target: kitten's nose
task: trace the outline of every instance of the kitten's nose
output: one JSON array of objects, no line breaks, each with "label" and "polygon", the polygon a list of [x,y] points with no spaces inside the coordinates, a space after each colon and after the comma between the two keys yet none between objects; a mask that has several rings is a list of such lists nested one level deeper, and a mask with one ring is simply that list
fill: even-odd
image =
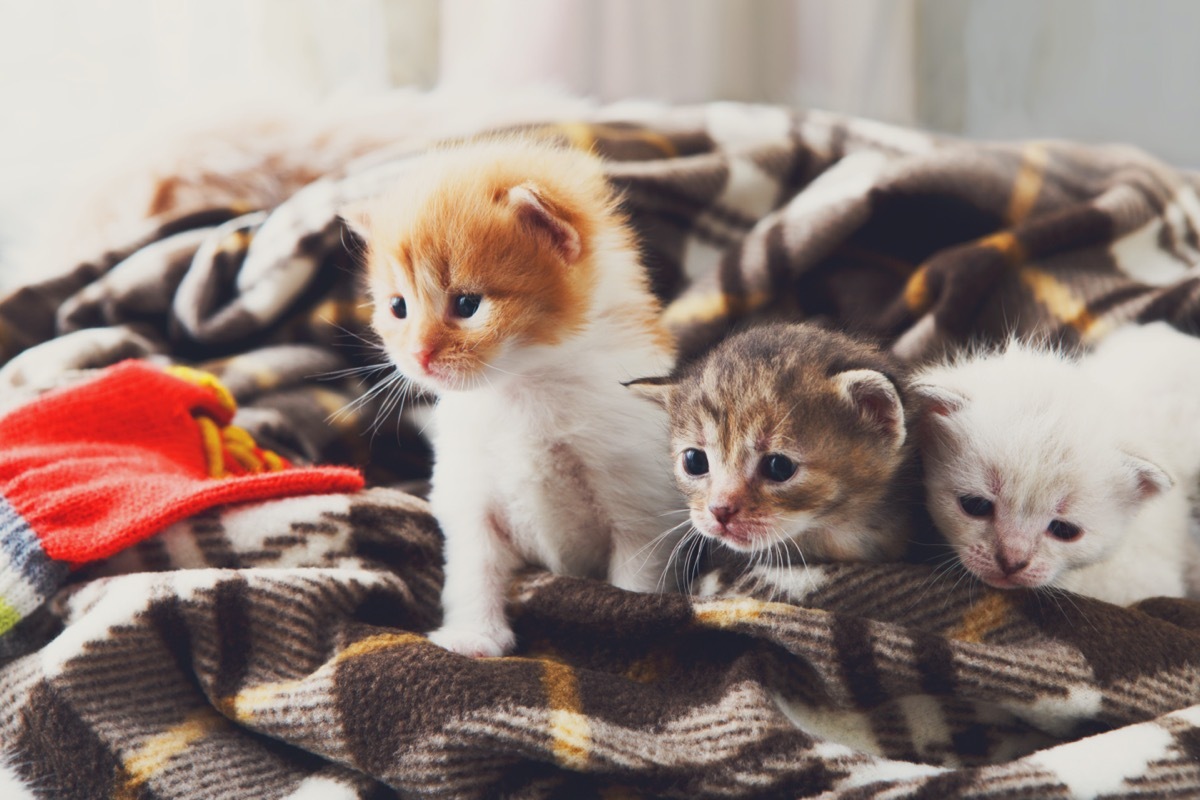
[{"label": "kitten's nose", "polygon": [[436,354],[435,348],[423,348],[414,352],[414,357],[423,370],[428,371],[429,365]]},{"label": "kitten's nose", "polygon": [[1006,577],[1018,573],[1027,567],[1030,563],[1028,557],[1018,561],[1009,561],[1010,556],[1002,550],[996,550],[995,557],[997,564]]},{"label": "kitten's nose", "polygon": [[712,515],[720,524],[724,525],[737,514],[740,509],[736,506],[726,505],[709,505],[709,511]]}]

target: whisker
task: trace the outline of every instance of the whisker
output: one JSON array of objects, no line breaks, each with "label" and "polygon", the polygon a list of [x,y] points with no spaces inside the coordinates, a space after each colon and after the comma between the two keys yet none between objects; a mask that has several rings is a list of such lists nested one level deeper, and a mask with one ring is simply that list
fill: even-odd
[{"label": "whisker", "polygon": [[535,379],[543,377],[545,373],[533,372],[518,373],[505,370],[492,364],[485,362],[480,362],[485,368],[494,370],[503,374],[520,378],[533,378]]},{"label": "whisker", "polygon": [[373,423],[369,428],[372,443],[374,438],[382,428],[384,421],[390,417],[399,405],[399,410],[396,414],[397,420],[403,410],[403,405],[406,395],[406,382],[402,380],[392,383],[384,401],[378,409]]},{"label": "whisker", "polygon": [[328,416],[325,420],[330,422],[339,420],[360,410],[373,399],[382,393],[389,392],[396,383],[404,380],[404,376],[400,372],[395,372],[369,389]]},{"label": "whisker", "polygon": [[375,372],[393,367],[390,361],[387,361],[378,363],[352,367],[313,374],[305,377],[310,379],[325,380],[332,380],[352,376],[365,376]]},{"label": "whisker", "polygon": [[335,323],[322,315],[321,321],[327,324],[341,332],[376,350],[382,349],[378,340],[371,340],[356,332]]},{"label": "whisker", "polygon": [[[622,567],[626,566],[637,557],[641,555],[663,541],[675,531],[689,523],[690,520],[685,520],[677,524],[656,535],[641,547],[626,558],[621,564]],[[642,563],[643,568],[653,553],[648,553]]]},{"label": "whisker", "polygon": [[1059,597],[1069,603],[1086,623],[1099,633],[1099,630],[1083,610],[1076,602],[1072,593],[1060,587],[1050,586],[1046,586],[1045,589],[1053,596]]},{"label": "whisker", "polygon": [[[706,538],[700,531],[693,526],[692,530],[696,533],[685,555],[685,567],[686,571],[685,576],[690,587],[693,574],[698,571],[703,557]],[[695,562],[693,567],[693,557]]]}]

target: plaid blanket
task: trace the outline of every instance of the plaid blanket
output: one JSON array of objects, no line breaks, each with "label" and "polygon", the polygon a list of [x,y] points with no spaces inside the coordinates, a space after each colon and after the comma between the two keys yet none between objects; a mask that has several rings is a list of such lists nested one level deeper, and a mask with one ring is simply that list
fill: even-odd
[{"label": "plaid blanket", "polygon": [[[691,595],[633,595],[596,582],[529,571],[512,588],[510,609],[520,644],[515,657],[472,661],[433,647],[420,634],[439,623],[440,536],[424,502],[409,492],[429,468],[418,416],[398,414],[394,397],[369,392],[381,359],[368,331],[353,246],[334,211],[403,177],[408,158],[392,153],[321,177],[273,208],[184,208],[155,221],[153,234],[0,300],[3,405],[125,356],[193,363],[218,374],[239,401],[238,424],[292,458],[367,465],[373,486],[358,494],[303,497],[217,510],[188,520],[106,561],[80,570],[58,596],[0,640],[0,788],[51,798],[714,797],[1064,797],[1192,795],[1200,793],[1200,604],[1157,598],[1126,609],[1079,597],[952,583],[927,564],[817,565],[786,571],[724,563],[699,576]],[[970,143],[813,111],[714,103],[703,107],[602,109],[586,120],[527,125],[529,135],[559,138],[605,156],[685,356],[701,353],[733,326],[760,319],[818,318],[883,339],[909,361],[1014,331],[1088,344],[1119,324],[1164,319],[1189,330],[1200,312],[1198,180],[1127,147],[1048,142]]]}]

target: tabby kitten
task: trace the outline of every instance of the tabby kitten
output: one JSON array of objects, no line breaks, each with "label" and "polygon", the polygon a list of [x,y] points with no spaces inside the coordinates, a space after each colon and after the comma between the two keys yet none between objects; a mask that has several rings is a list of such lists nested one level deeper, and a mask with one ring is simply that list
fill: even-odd
[{"label": "tabby kitten", "polygon": [[910,503],[903,497],[910,457],[902,374],[897,362],[874,346],[808,323],[758,327],[730,337],[705,356],[668,378],[639,380],[630,387],[661,404],[669,413],[676,481],[689,500],[691,522],[699,533],[743,553],[772,550],[785,554],[793,547],[805,561],[889,560],[902,556],[908,542]]}]

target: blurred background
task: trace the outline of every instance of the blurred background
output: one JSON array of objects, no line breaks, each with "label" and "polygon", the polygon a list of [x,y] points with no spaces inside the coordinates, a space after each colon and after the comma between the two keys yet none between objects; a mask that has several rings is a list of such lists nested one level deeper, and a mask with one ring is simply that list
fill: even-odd
[{"label": "blurred background", "polygon": [[251,97],[305,103],[329,96],[374,95],[401,87],[491,94],[534,86],[604,102],[636,98],[685,103],[722,99],[816,107],[975,138],[1057,137],[1133,143],[1178,166],[1200,165],[1200,94],[1192,84],[1200,72],[1200,3],[1186,0],[574,0],[0,0],[0,256],[42,222],[52,199],[109,146],[147,128],[158,117]]}]

